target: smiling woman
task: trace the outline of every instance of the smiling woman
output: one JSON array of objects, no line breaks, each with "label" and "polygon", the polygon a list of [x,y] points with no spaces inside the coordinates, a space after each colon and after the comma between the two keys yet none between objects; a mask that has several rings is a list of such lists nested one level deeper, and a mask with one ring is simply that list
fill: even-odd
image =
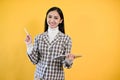
[{"label": "smiling woman", "polygon": [[[64,80],[64,74],[63,65],[66,68],[71,68],[73,60],[74,60],[74,55],[70,54],[72,45],[70,37],[64,33],[64,24],[63,20],[64,20],[63,14],[60,8],[56,7],[53,7],[49,9],[46,15],[45,24],[45,28],[47,28],[44,33],[40,34],[35,37],[34,43],[32,46],[32,39],[30,35],[28,33],[25,41],[27,46],[27,52],[30,59],[33,64],[36,64],[35,79],[36,80]],[[55,57],[60,55],[66,55],[66,57],[61,60],[62,59],[53,60],[54,56]]]}]

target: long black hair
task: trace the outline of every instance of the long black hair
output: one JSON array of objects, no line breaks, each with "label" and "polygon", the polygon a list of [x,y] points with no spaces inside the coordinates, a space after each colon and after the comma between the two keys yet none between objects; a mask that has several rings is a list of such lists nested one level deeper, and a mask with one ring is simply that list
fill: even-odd
[{"label": "long black hair", "polygon": [[53,7],[49,9],[46,14],[45,22],[44,26],[45,27],[44,30],[45,33],[48,29],[47,18],[48,13],[52,11],[57,11],[60,16],[61,20],[62,18],[62,23],[59,23],[58,28],[59,26],[59,31],[60,31],[65,34],[64,23],[64,17],[63,13],[61,9],[57,7]]}]

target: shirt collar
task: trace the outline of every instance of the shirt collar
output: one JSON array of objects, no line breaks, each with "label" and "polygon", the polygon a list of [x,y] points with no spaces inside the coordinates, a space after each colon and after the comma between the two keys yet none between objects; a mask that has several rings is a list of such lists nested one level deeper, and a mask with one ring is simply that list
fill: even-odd
[{"label": "shirt collar", "polygon": [[53,32],[58,33],[59,32],[58,27],[58,26],[55,28],[48,27],[48,33],[52,33]]}]

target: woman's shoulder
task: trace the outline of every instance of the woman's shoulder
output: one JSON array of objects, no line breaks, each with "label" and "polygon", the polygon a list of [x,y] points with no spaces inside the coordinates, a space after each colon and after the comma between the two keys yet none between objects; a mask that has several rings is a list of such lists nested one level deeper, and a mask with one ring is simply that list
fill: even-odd
[{"label": "woman's shoulder", "polygon": [[61,32],[59,33],[63,36],[61,37],[64,37],[64,39],[71,39],[71,37],[67,34],[65,34]]}]

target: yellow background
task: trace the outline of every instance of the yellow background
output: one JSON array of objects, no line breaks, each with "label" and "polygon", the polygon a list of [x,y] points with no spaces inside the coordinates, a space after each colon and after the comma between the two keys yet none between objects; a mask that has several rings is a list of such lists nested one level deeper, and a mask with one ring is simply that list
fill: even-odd
[{"label": "yellow background", "polygon": [[57,6],[61,8],[63,11],[65,19],[65,29],[67,34],[71,37],[73,42],[72,53],[75,54],[81,54],[83,57],[75,60],[73,65],[71,69],[67,70],[66,68],[65,71],[66,80],[120,80],[120,26],[120,1],[118,0],[97,0],[99,1],[91,0],[0,0],[0,80],[33,80],[34,71],[35,67],[29,60],[27,55],[26,54],[26,46],[24,42],[25,37],[26,35],[24,31],[25,26],[32,36],[34,38],[36,34],[41,33],[43,32],[44,28],[44,20],[46,12],[49,8],[53,6]]}]

